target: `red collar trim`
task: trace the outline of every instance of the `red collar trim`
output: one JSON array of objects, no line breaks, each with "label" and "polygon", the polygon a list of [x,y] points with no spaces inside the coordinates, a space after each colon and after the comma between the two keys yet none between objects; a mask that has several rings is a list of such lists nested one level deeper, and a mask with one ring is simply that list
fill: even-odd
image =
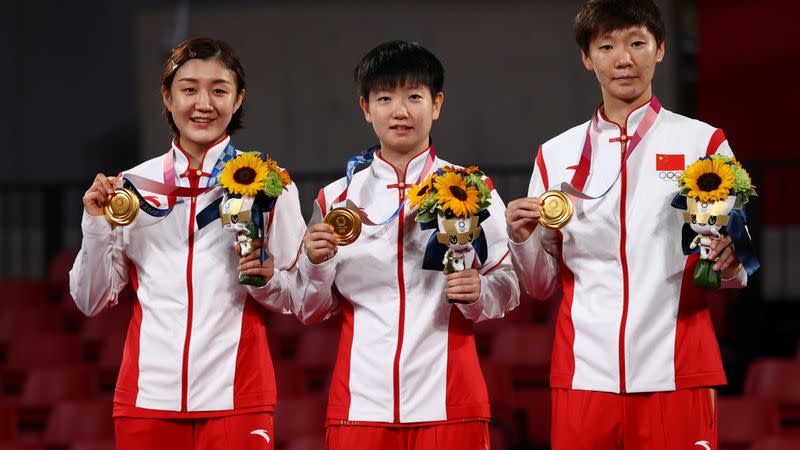
[{"label": "red collar trim", "polygon": [[599,118],[604,122],[618,126],[616,127],[627,129],[627,125],[630,117],[633,113],[644,108],[652,103],[656,96],[651,96],[647,101],[637,106],[628,112],[626,116],[623,124],[619,124],[611,120],[605,115],[604,108],[604,103],[600,104],[597,109],[597,114]]},{"label": "red collar trim", "polygon": [[[430,145],[422,151],[417,154],[407,161],[403,173],[405,175],[409,174],[408,173],[408,169],[411,163],[417,159],[424,155],[432,149],[434,145]],[[378,149],[375,153],[376,158],[384,162],[388,165],[394,170],[398,180],[404,182],[406,177],[404,176],[403,179],[400,179],[400,174],[394,166],[393,164],[384,159],[381,153],[381,149]]]},{"label": "red collar trim", "polygon": [[[227,139],[230,136],[226,133],[204,150],[201,160],[201,168],[203,167],[206,156],[210,150]],[[172,140],[172,145],[175,149],[179,150],[188,161],[190,161],[190,155],[180,146],[178,140],[178,136]],[[187,167],[188,170],[188,164]]]}]

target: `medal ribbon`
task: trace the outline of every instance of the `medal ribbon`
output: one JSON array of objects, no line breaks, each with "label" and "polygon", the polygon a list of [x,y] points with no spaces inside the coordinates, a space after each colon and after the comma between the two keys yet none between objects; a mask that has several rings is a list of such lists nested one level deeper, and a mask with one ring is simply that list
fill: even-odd
[{"label": "medal ribbon", "polygon": [[[644,117],[633,136],[628,141],[625,153],[622,158],[620,169],[611,185],[601,194],[597,196],[591,196],[583,192],[584,185],[590,173],[592,151],[591,136],[591,131],[597,124],[597,114],[594,115],[586,131],[586,136],[580,161],[571,182],[562,182],[560,186],[560,190],[569,195],[574,199],[579,198],[586,200],[595,200],[603,197],[613,188],[620,176],[629,157],[652,126],[656,119],[661,109],[661,105],[657,98],[654,96],[650,102]],[[620,138],[623,139],[628,139],[627,135]]]},{"label": "medal ribbon", "polygon": [[[216,187],[219,174],[224,167],[225,163],[236,156],[236,151],[230,141],[217,160],[205,188],[178,187],[175,182],[176,176],[174,166],[174,150],[170,150],[165,156],[164,165],[164,183],[155,181],[135,174],[123,174],[123,186],[131,190],[140,199],[140,209],[151,216],[158,217],[165,217],[173,210],[176,197],[196,197]],[[139,193],[139,189],[168,197],[169,208],[160,209],[153,206]]]},{"label": "medal ribbon", "polygon": [[[346,174],[347,183],[345,189],[334,201],[332,205],[332,209],[338,207],[353,203],[347,200],[347,196],[350,184],[355,171],[358,167],[365,166],[369,166],[374,160],[374,154],[381,146],[375,145],[350,158],[347,163]],[[404,207],[406,203],[406,199],[404,194],[404,199],[389,218],[380,223],[376,223],[369,219],[369,218],[363,210],[355,208],[365,225],[378,226],[385,225],[393,221]],[[435,149],[432,144],[429,149],[425,164],[417,180],[414,184],[419,184],[431,170],[436,157]],[[398,186],[398,189],[403,189],[403,187]]]}]

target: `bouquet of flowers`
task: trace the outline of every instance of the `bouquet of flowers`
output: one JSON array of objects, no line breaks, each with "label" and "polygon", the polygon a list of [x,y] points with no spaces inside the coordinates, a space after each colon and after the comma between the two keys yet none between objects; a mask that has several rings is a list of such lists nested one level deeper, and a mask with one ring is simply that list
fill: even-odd
[{"label": "bouquet of flowers", "polygon": [[[447,246],[442,263],[447,274],[467,269],[465,255],[473,248],[472,244],[480,235],[480,213],[490,207],[491,189],[482,172],[475,166],[464,168],[446,166],[435,171],[419,184],[411,187],[408,193],[408,200],[412,206],[418,208],[415,220],[422,223],[436,222],[439,232],[435,235],[439,243]],[[456,302],[448,299],[452,303]]]},{"label": "bouquet of flowers", "polygon": [[684,215],[685,221],[696,235],[689,245],[690,250],[700,247],[700,260],[695,268],[694,283],[698,287],[715,288],[720,287],[720,274],[712,270],[714,262],[707,259],[712,241],[721,238],[720,229],[729,225],[732,210],[742,210],[750,198],[757,195],[748,173],[735,158],[722,155],[713,155],[701,158],[686,168],[678,183],[682,188],[678,196],[685,197],[687,211]]},{"label": "bouquet of flowers", "polygon": [[436,219],[438,215],[443,215],[449,218],[455,217],[466,218],[484,210],[489,207],[491,194],[488,184],[484,179],[484,174],[475,165],[467,168],[459,168],[452,166],[447,166],[439,169],[430,174],[425,180],[418,185],[413,185],[408,192],[408,198],[411,205],[419,208],[415,220],[419,222],[427,222]]},{"label": "bouquet of flowers", "polygon": [[[261,256],[262,263],[268,256],[263,245],[264,229],[263,214],[270,211],[274,206],[277,199],[292,181],[287,171],[280,168],[274,160],[259,152],[245,152],[226,162],[218,181],[225,191],[220,207],[220,213],[223,228],[235,233],[235,242],[241,245],[241,257],[252,253],[252,240],[262,238]],[[239,283],[257,286],[266,285],[264,277],[239,274]]]}]

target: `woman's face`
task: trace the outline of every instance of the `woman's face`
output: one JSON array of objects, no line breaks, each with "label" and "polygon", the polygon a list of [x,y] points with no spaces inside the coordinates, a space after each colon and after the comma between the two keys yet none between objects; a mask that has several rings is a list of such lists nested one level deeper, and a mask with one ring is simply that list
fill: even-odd
[{"label": "woman's face", "polygon": [[180,133],[179,144],[185,151],[193,153],[197,151],[204,152],[224,135],[233,115],[240,107],[245,95],[244,90],[238,91],[235,73],[225,67],[216,59],[191,59],[181,65],[176,72],[169,91],[162,87],[163,101]]}]

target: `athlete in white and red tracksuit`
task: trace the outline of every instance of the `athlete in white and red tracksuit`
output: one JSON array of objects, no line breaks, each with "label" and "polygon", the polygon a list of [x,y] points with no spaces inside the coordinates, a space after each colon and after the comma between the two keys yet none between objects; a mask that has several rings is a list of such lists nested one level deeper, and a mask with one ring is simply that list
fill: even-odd
[{"label": "athlete in white and red tracksuit", "polygon": [[[130,282],[136,293],[114,397],[117,449],[273,448],[272,413],[276,398],[275,378],[265,330],[265,309],[291,314],[291,300],[283,272],[294,265],[305,225],[300,210],[297,190],[293,184],[279,197],[272,211],[264,215],[269,257],[263,268],[252,269],[261,262],[239,257],[234,248],[235,236],[221,227],[217,203],[223,192],[212,176],[219,173],[221,155],[236,155],[228,136],[230,116],[236,105],[226,94],[243,88],[243,79],[236,79],[236,63],[218,55],[231,55],[229,46],[217,40],[193,39],[172,50],[176,66],[167,105],[179,134],[167,153],[122,173],[184,188],[212,188],[199,196],[174,199],[141,191],[150,204],[163,210],[173,204],[172,212],[159,221],[142,211],[131,226],[112,228],[101,213],[105,195],[120,179],[100,174],[84,198],[85,210],[82,222],[83,242],[70,276],[70,291],[80,311],[92,317],[117,304],[119,293]],[[265,275],[270,281],[262,288],[238,284],[240,267],[245,273]]]},{"label": "athlete in white and red tracksuit", "polygon": [[[324,319],[339,309],[343,315],[342,334],[330,392],[327,418],[329,424],[370,423],[389,425],[459,422],[467,420],[486,421],[490,416],[488,399],[473,340],[473,322],[501,317],[518,303],[518,286],[507,253],[503,220],[504,208],[502,199],[493,191],[489,218],[482,222],[482,231],[488,242],[488,258],[482,262],[475,259],[474,266],[480,272],[481,294],[477,302],[467,305],[448,304],[445,300],[446,276],[439,270],[422,269],[424,253],[433,229],[423,230],[414,219],[415,210],[406,205],[395,220],[383,226],[364,226],[358,240],[347,246],[339,246],[335,256],[319,264],[312,264],[304,253],[298,261],[298,317],[308,324]],[[378,155],[368,168],[356,173],[348,190],[348,197],[371,218],[388,218],[404,199],[403,184],[418,180],[431,150],[427,149],[408,162],[404,178],[398,176],[392,165]],[[322,189],[315,204],[317,217],[326,214],[347,183],[342,178]],[[431,170],[450,164],[436,157]]]},{"label": "athlete in white and red tracksuit", "polygon": [[[388,42],[370,51],[359,66],[357,78],[362,89],[361,104],[382,145],[369,166],[354,174],[350,184],[343,178],[321,189],[315,205],[316,211],[304,239],[305,250],[298,260],[294,308],[300,320],[310,323],[328,318],[337,311],[343,315],[338,355],[331,383],[327,413],[328,449],[356,450],[486,449],[488,445],[489,402],[474,343],[473,323],[502,316],[518,304],[519,288],[507,252],[503,200],[492,190],[490,215],[481,224],[487,257],[471,257],[467,270],[446,276],[440,268],[423,268],[427,246],[436,229],[425,229],[413,219],[416,213],[405,201],[406,190],[436,169],[450,164],[436,157],[429,143],[430,124],[438,117],[443,99],[441,63],[429,52],[414,42]],[[377,225],[364,225],[358,239],[348,246],[337,246],[330,227],[317,221],[346,198]],[[469,302],[465,304],[447,304],[446,297]],[[428,259],[441,263],[443,253]],[[418,84],[406,82],[416,74]],[[393,86],[383,76],[396,79]]]},{"label": "athlete in white and red tracksuit", "polygon": [[[652,94],[651,80],[655,66],[663,56],[663,25],[655,5],[649,2],[596,1],[587,3],[576,18],[576,30],[587,69],[594,71],[601,85],[604,102],[590,121],[575,127],[540,146],[527,198],[510,202],[507,212],[512,259],[524,289],[537,298],[547,298],[562,291],[552,355],[551,380],[553,408],[552,448],[556,449],[673,449],[707,445],[716,449],[716,407],[713,387],[727,382],[703,291],[693,285],[693,271],[699,255],[685,256],[682,250],[683,214],[670,205],[679,188],[677,181],[685,166],[708,154],[732,154],[722,130],[665,110]],[[563,229],[554,232],[536,224],[541,211],[540,194],[559,187],[564,181],[597,200],[575,199],[575,215]],[[718,242],[711,257],[721,256],[715,269],[722,271],[723,287],[743,287],[748,280],[727,237]]]}]

